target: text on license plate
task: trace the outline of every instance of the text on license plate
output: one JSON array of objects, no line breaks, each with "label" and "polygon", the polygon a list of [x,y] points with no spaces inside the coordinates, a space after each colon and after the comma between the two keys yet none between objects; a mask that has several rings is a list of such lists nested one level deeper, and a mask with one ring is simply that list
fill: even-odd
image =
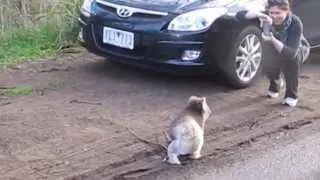
[{"label": "text on license plate", "polygon": [[130,49],[132,50],[134,47],[134,33],[116,29],[108,27],[104,27],[103,32],[103,43],[105,43],[120,47]]}]

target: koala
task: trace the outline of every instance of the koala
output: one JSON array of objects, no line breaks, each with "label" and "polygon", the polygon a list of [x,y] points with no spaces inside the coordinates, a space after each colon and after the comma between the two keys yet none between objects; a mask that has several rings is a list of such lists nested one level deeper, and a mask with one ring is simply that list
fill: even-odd
[{"label": "koala", "polygon": [[179,160],[179,155],[190,155],[190,158],[197,159],[201,157],[201,150],[203,146],[204,142],[204,133],[205,123],[211,114],[211,111],[208,105],[205,97],[190,96],[187,104],[185,108],[181,112],[172,122],[169,127],[168,136],[170,142],[167,149],[167,153],[168,163],[172,164],[176,164],[178,165],[182,163]]}]

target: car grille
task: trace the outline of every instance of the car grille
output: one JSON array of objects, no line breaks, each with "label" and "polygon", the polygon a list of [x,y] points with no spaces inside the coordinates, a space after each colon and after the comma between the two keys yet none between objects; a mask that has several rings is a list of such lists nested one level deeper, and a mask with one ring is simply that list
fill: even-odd
[{"label": "car grille", "polygon": [[98,6],[106,11],[111,12],[109,13],[117,14],[117,9],[120,8],[124,7],[130,9],[133,13],[131,17],[138,18],[150,19],[161,18],[164,16],[168,15],[169,14],[165,12],[161,12],[148,10],[138,8],[134,8],[123,6],[116,4],[110,3],[102,0],[98,0],[96,1]]}]

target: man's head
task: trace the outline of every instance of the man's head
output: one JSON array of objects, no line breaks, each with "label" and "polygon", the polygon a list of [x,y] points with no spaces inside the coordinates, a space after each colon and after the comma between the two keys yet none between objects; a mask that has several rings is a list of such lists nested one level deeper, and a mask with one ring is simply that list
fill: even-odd
[{"label": "man's head", "polygon": [[268,4],[267,8],[269,13],[269,15],[272,19],[274,24],[277,25],[281,25],[284,21],[288,15],[291,11],[290,7],[290,3],[289,0],[268,0]]}]

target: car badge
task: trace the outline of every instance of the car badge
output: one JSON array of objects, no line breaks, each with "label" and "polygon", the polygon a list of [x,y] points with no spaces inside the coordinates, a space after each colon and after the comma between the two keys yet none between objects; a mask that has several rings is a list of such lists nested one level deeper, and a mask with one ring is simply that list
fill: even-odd
[{"label": "car badge", "polygon": [[117,7],[117,12],[118,16],[122,17],[123,18],[129,17],[132,16],[133,13],[132,10],[128,9],[130,8],[123,7],[119,7],[118,9]]}]

